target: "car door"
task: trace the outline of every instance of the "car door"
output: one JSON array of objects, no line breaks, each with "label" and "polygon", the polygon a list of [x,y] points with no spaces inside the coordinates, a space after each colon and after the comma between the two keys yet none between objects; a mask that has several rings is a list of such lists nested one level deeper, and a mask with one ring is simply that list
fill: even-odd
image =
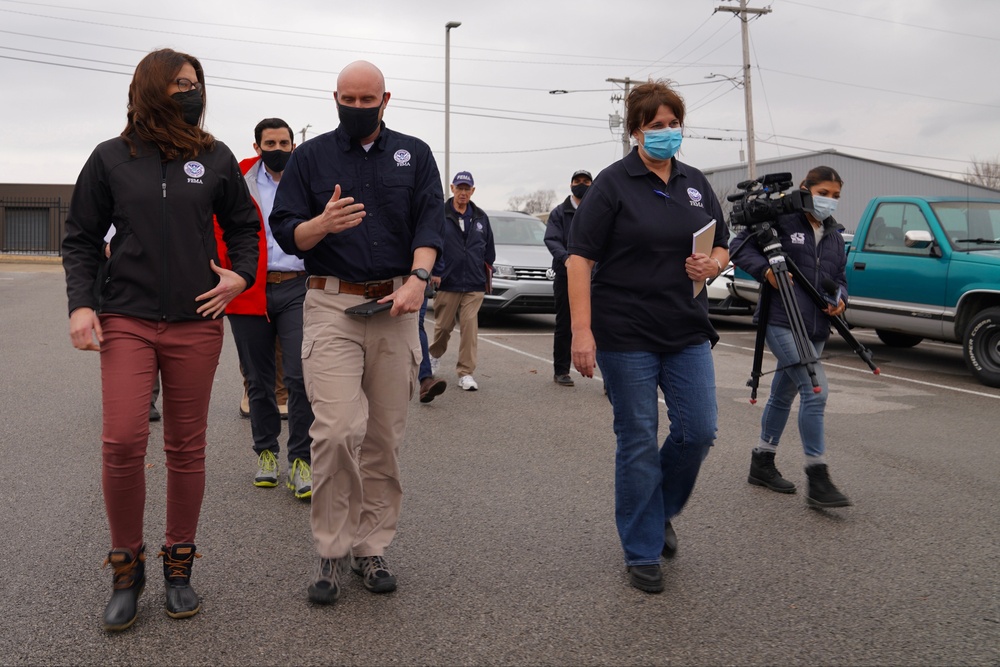
[{"label": "car door", "polygon": [[[850,314],[848,320],[853,325],[900,331],[933,338],[941,337],[943,329],[945,291],[947,280],[949,245],[939,237],[928,221],[928,210],[914,202],[890,201],[878,205],[864,239],[855,242],[857,249],[850,259],[849,274]],[[912,230],[929,231],[946,257],[936,257],[930,248],[912,248],[905,245],[904,234]]]}]

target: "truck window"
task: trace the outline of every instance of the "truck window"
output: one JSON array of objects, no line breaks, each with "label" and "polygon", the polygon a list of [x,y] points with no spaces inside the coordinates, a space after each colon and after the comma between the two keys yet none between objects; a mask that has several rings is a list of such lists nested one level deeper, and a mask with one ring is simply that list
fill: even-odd
[{"label": "truck window", "polygon": [[863,249],[867,251],[919,255],[930,255],[928,248],[907,248],[904,243],[904,236],[907,231],[916,230],[930,231],[930,227],[924,215],[918,206],[910,203],[896,202],[879,204],[866,237]]},{"label": "truck window", "polygon": [[[940,202],[931,204],[932,208],[946,231],[950,242],[956,250],[968,250],[978,248],[989,248],[996,247],[990,242],[1000,238],[1000,202],[957,202]],[[974,239],[983,239],[978,244]]]}]

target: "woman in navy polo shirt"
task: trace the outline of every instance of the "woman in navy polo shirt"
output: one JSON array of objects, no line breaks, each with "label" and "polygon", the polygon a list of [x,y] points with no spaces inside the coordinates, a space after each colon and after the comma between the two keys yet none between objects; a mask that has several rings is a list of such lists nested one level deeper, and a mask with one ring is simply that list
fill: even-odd
[{"label": "woman in navy polo shirt", "polygon": [[[653,594],[663,590],[660,557],[673,557],[678,543],[670,520],[681,511],[693,489],[700,466],[715,438],[717,423],[714,367],[710,349],[719,338],[709,320],[706,293],[694,285],[719,275],[728,261],[728,230],[718,201],[703,173],[674,159],[680,144],[685,112],[684,101],[664,82],[649,82],[634,88],[627,98],[627,130],[638,145],[631,153],[599,174],[576,213],[569,237],[567,269],[573,335],[572,350],[574,365],[583,376],[591,378],[598,364],[613,408],[616,438],[616,521],[632,586]],[[663,392],[671,428],[661,448],[658,443],[658,389]],[[712,240],[711,254],[692,252],[694,234],[702,229]]]}]

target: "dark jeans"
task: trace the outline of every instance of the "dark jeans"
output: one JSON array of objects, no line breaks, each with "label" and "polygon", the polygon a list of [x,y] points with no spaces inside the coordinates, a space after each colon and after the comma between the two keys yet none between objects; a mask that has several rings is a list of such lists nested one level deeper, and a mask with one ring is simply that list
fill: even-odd
[{"label": "dark jeans", "polygon": [[572,339],[571,322],[567,283],[567,272],[563,265],[555,270],[556,275],[553,285],[553,292],[555,304],[555,325],[553,345],[553,359],[554,375],[560,375],[569,374],[571,365],[571,347]]},{"label": "dark jeans", "polygon": [[[664,527],[685,505],[694,487],[701,465],[714,441],[717,428],[717,406],[714,368],[710,344],[706,342],[672,353],[597,351],[597,359],[613,409],[615,434],[617,439],[615,492],[617,525],[627,566],[659,563],[664,543]],[[661,447],[658,442],[659,417],[658,390],[663,392],[669,424],[668,434]]]},{"label": "dark jeans", "polygon": [[275,340],[280,339],[283,352],[282,360],[285,384],[288,390],[288,435],[287,455],[290,463],[299,458],[307,463],[311,462],[309,430],[314,419],[312,410],[304,388],[301,358],[303,320],[302,313],[307,276],[266,285],[267,311],[269,316],[230,315],[229,318],[241,363],[246,372],[250,405],[250,416],[255,452],[259,454],[266,450],[279,453],[278,437],[281,431],[281,421],[274,390],[276,370],[275,359]]}]

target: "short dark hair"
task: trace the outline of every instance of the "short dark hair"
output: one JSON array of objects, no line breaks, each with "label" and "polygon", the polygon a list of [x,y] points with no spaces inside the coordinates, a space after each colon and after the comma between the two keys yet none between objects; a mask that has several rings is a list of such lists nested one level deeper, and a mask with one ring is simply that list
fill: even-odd
[{"label": "short dark hair", "polygon": [[667,106],[674,114],[679,122],[683,125],[685,113],[685,104],[680,95],[672,89],[666,80],[658,80],[641,84],[632,89],[626,100],[626,130],[630,135],[652,120],[658,112],[661,106]]},{"label": "short dark hair", "polygon": [[284,128],[288,130],[291,141],[294,143],[294,132],[287,122],[279,118],[265,118],[258,123],[254,130],[255,142],[259,147],[262,137],[263,130],[268,129],[279,129]]},{"label": "short dark hair", "polygon": [[812,169],[807,173],[806,178],[800,183],[800,189],[805,190],[810,190],[812,186],[822,182],[831,181],[843,186],[843,180],[833,168],[825,166],[819,166]]}]

